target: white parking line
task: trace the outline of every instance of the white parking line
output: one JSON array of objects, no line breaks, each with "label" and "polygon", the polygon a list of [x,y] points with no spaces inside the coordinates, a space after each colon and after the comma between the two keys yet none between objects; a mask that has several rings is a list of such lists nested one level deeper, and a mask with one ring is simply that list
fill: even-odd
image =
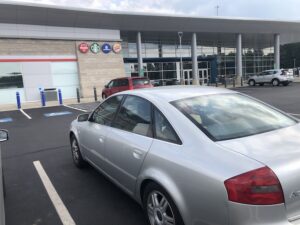
[{"label": "white parking line", "polygon": [[22,110],[24,109],[19,109],[19,111],[25,115],[28,119],[32,119],[27,113]]},{"label": "white parking line", "polygon": [[85,110],[77,108],[70,106],[66,105],[62,105],[68,108],[74,109],[79,111],[86,112],[88,111],[86,110]]},{"label": "white parking line", "polygon": [[76,225],[68,210],[62,201],[54,187],[44,169],[40,162],[41,161],[34,161],[33,163],[38,173],[47,192],[63,224],[64,225]]}]

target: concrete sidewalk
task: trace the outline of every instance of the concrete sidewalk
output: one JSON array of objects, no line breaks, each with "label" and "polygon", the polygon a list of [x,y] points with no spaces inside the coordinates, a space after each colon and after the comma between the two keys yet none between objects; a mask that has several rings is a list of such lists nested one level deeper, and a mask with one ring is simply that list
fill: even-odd
[{"label": "concrete sidewalk", "polygon": [[[26,109],[41,108],[42,106],[40,101],[35,101],[37,102],[28,102],[22,103],[22,109]],[[18,110],[16,102],[15,104],[6,104],[0,105],[0,112],[3,111],[9,111]],[[77,99],[75,98],[73,99],[64,99],[63,101],[63,105],[69,105],[78,104]],[[94,98],[81,98],[80,101],[80,103],[88,103],[95,102]],[[59,102],[57,101],[52,101],[50,102],[46,102],[46,106],[45,107],[59,106]],[[97,100],[102,100],[100,96],[100,99]]]}]

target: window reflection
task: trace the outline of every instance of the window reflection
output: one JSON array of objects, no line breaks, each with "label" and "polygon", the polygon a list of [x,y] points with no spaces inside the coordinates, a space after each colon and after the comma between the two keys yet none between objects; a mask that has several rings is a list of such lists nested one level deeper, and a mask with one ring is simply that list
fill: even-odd
[{"label": "window reflection", "polygon": [[22,76],[20,63],[0,63],[0,89],[17,88],[23,88],[23,80]]}]

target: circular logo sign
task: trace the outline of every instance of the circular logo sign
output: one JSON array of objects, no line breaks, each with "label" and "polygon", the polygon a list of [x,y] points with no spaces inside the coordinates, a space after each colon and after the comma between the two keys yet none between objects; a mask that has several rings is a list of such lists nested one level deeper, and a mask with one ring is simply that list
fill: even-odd
[{"label": "circular logo sign", "polygon": [[114,53],[116,53],[117,54],[121,52],[122,48],[121,44],[120,43],[116,43],[113,45],[113,49]]},{"label": "circular logo sign", "polygon": [[95,54],[99,53],[100,49],[100,45],[98,43],[95,43],[91,44],[90,48],[91,52],[93,52]]},{"label": "circular logo sign", "polygon": [[111,50],[111,45],[106,43],[102,45],[102,49],[103,53],[107,54],[111,52],[112,48]]},{"label": "circular logo sign", "polygon": [[79,44],[79,51],[82,53],[87,53],[89,49],[89,45],[86,43],[83,43]]}]

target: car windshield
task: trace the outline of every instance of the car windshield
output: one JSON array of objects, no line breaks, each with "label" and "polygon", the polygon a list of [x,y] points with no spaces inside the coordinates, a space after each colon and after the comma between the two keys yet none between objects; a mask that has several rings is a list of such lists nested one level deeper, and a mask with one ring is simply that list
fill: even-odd
[{"label": "car windshield", "polygon": [[270,131],[294,125],[298,122],[293,119],[276,110],[269,107],[268,106],[253,99],[240,94],[218,94],[214,95],[209,95],[190,98],[176,101],[170,103],[178,109],[186,116],[214,141],[219,141],[233,139],[253,135]]},{"label": "car windshield", "polygon": [[150,84],[150,80],[146,78],[140,78],[136,79],[133,79],[133,86],[144,85],[149,85]]}]

